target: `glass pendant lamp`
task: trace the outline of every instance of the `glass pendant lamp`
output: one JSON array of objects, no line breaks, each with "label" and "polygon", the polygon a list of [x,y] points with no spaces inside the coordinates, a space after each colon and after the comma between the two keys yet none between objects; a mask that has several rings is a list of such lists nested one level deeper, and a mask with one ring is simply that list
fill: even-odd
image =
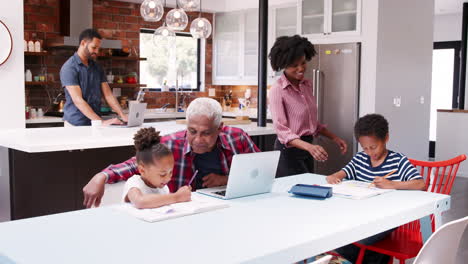
[{"label": "glass pendant lamp", "polygon": [[175,31],[181,31],[185,29],[187,27],[188,23],[188,17],[184,10],[176,5],[176,8],[171,10],[167,13],[165,21],[166,21],[168,28]]},{"label": "glass pendant lamp", "polygon": [[177,0],[177,2],[178,6],[186,11],[195,11],[199,9],[200,1],[202,0]]},{"label": "glass pendant lamp", "polygon": [[145,21],[151,22],[155,22],[160,21],[162,17],[164,12],[163,4],[162,6],[161,0],[146,0],[141,4],[140,11],[141,15]]},{"label": "glass pendant lamp", "polygon": [[201,17],[201,0],[200,1],[199,17],[193,20],[190,27],[190,31],[193,38],[207,39],[211,34],[212,30],[212,26],[208,19]]}]

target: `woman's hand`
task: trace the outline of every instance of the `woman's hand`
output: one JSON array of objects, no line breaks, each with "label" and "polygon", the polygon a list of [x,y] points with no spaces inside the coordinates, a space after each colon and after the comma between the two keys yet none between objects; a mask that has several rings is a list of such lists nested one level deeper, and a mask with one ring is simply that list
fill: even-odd
[{"label": "woman's hand", "polygon": [[307,149],[311,156],[312,155],[315,160],[320,161],[326,161],[328,158],[328,154],[322,146],[310,144]]},{"label": "woman's hand", "polygon": [[342,139],[338,137],[334,138],[333,141],[337,144],[341,151],[341,154],[345,154],[347,151],[347,146],[346,142]]}]

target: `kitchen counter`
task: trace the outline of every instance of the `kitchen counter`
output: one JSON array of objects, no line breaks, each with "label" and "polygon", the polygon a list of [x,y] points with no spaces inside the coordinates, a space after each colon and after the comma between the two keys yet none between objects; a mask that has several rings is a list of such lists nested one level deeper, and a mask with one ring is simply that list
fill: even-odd
[{"label": "kitchen counter", "polygon": [[[124,161],[136,154],[133,145],[133,136],[141,127],[126,128],[120,127],[63,127],[19,129],[15,129],[0,131],[0,221],[5,221],[25,218],[83,209],[83,196],[82,189],[94,175],[111,164],[116,164]],[[271,123],[266,127],[259,127],[253,122],[248,125],[235,125],[250,135],[254,143],[264,151],[272,150],[276,137]],[[185,129],[186,125],[178,124],[174,120],[160,122],[144,123],[142,127],[154,127],[164,135]]]},{"label": "kitchen counter", "polygon": [[468,110],[458,109],[438,109],[437,112],[442,112],[457,113],[468,113]]},{"label": "kitchen counter", "polygon": [[[25,152],[32,153],[71,150],[75,150],[112,147],[125,146],[133,145],[133,136],[141,127],[126,128],[116,127],[107,127],[95,128],[87,126],[85,127],[69,127],[20,129],[8,130],[0,132],[0,146]],[[162,121],[164,122],[144,123],[142,127],[154,127],[164,135],[185,129],[186,125],[178,124],[174,121]],[[275,133],[271,123],[266,127],[259,127],[254,123],[247,125],[236,125],[235,127],[241,128],[251,136],[271,135]]]},{"label": "kitchen counter", "polygon": [[[150,109],[145,112],[145,120],[158,119],[174,119],[185,118],[186,114],[185,112],[177,112],[169,110],[165,112],[154,109]],[[247,116],[251,119],[257,119],[257,109],[249,109],[245,111],[236,110],[223,112],[223,117],[228,117]],[[63,119],[60,117],[56,117],[46,116],[42,118],[35,118],[26,120],[26,124],[46,124],[59,123],[63,123]],[[267,115],[267,119],[271,121],[271,115],[268,111]]]}]

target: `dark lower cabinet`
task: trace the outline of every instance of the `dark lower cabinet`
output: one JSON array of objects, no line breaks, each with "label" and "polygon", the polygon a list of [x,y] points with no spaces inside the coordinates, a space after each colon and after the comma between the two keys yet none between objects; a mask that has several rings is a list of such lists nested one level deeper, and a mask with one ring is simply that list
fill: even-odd
[{"label": "dark lower cabinet", "polygon": [[36,153],[28,153],[10,149],[9,151],[10,169],[10,186],[11,214],[13,220],[70,211],[84,208],[82,204],[83,200],[82,188],[94,175],[110,164],[119,163],[131,157],[135,154],[133,147],[126,147],[106,148],[82,150]]}]

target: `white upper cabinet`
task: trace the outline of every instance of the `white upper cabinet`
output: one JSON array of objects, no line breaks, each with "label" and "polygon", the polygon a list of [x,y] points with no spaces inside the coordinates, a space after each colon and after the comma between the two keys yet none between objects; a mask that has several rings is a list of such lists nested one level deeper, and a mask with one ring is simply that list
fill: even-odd
[{"label": "white upper cabinet", "polygon": [[299,0],[299,10],[298,14],[302,20],[300,32],[304,35],[306,35],[312,39],[317,39],[332,38],[342,36],[355,36],[360,34],[361,8],[361,0]]},{"label": "white upper cabinet", "polygon": [[244,26],[243,51],[244,57],[243,66],[243,79],[250,79],[256,81],[257,77],[258,67],[258,16],[258,9],[252,9],[244,12]]},{"label": "white upper cabinet", "polygon": [[239,12],[232,12],[228,13],[221,13],[216,15],[214,50],[214,59],[216,67],[214,67],[213,75],[219,80],[230,80],[238,78],[241,74],[240,60],[242,56],[241,47],[239,40],[241,36],[241,25],[239,22]]}]

